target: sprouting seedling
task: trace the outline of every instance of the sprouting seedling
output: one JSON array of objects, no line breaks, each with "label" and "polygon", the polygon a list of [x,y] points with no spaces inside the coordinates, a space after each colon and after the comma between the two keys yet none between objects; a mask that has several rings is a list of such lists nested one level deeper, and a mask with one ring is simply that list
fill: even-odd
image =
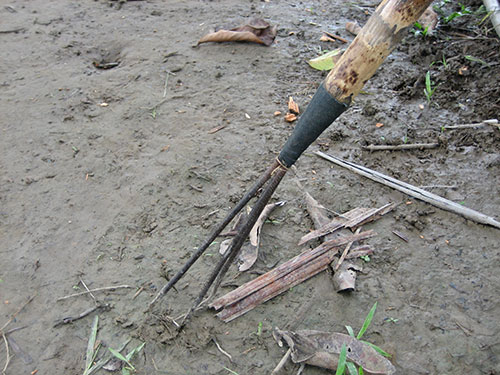
[{"label": "sprouting seedling", "polygon": [[260,337],[262,333],[262,330],[263,324],[264,323],[260,322],[258,324],[257,332],[257,336],[259,336]]},{"label": "sprouting seedling", "polygon": [[489,64],[483,60],[470,55],[465,55],[464,58],[470,61],[479,63],[483,65],[484,66],[489,66]]},{"label": "sprouting seedling", "polygon": [[123,362],[127,365],[122,368],[122,375],[129,375],[134,372],[136,372],[135,368],[131,363],[133,356],[141,351],[145,344],[145,342],[144,342],[138,346],[126,355],[122,355],[119,351],[111,348],[108,348],[111,353],[117,358]]},{"label": "sprouting seedling", "polygon": [[431,80],[430,71],[427,71],[425,79],[425,86],[424,93],[426,97],[429,104],[430,104],[432,96],[434,93],[437,87],[438,86],[434,86],[433,88],[433,83]]},{"label": "sprouting seedling", "polygon": [[424,26],[417,21],[416,23],[415,21],[414,28],[415,28],[414,33],[416,36],[421,35],[425,38],[428,34],[429,26],[424,27]]},{"label": "sprouting seedling", "polygon": [[452,21],[453,19],[462,17],[463,16],[468,15],[472,13],[468,8],[466,8],[464,4],[459,3],[459,6],[462,8],[458,11],[452,12],[451,14],[445,17],[444,17],[443,21],[446,23],[448,23]]},{"label": "sprouting seedling", "polygon": [[[377,302],[375,302],[367,315],[361,328],[356,336],[352,327],[348,325],[345,326],[347,331],[350,336],[357,339],[366,344],[370,346],[375,350],[382,355],[386,357],[390,357],[392,356],[379,347],[369,342],[362,340],[361,339],[366,331],[370,325],[373,319],[377,306]],[[349,375],[363,375],[364,371],[362,367],[359,367],[356,373],[356,366],[351,362],[346,361],[345,359],[342,372],[339,373],[344,374],[346,368],[348,369]],[[336,374],[338,374],[339,368],[341,365],[342,349],[341,351]],[[345,343],[342,348],[344,350]]]}]

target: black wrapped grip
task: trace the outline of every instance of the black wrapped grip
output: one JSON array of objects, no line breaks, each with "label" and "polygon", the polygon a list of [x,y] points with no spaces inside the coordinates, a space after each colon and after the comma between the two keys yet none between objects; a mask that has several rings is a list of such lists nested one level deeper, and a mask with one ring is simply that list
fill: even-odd
[{"label": "black wrapped grip", "polygon": [[284,146],[277,159],[286,167],[291,167],[300,156],[319,136],[325,129],[329,127],[334,120],[348,108],[348,105],[338,102],[324,87],[322,83],[307,108],[305,112],[300,118],[292,134]]}]

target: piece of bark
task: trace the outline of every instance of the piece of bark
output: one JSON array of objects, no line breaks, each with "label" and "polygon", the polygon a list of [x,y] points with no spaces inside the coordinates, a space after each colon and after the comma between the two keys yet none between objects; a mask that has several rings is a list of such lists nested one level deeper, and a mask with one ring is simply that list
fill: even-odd
[{"label": "piece of bark", "polygon": [[252,19],[247,24],[227,30],[223,29],[207,34],[198,41],[198,45],[202,43],[211,42],[251,42],[270,46],[273,42],[276,36],[277,30],[276,26],[272,26],[262,19]]},{"label": "piece of bark", "polygon": [[309,233],[301,238],[298,245],[301,245],[311,240],[333,232],[344,227],[353,229],[375,219],[375,218],[385,214],[394,208],[394,204],[390,203],[378,208],[367,208],[359,207],[342,214],[342,217],[335,218],[329,223],[316,230]]},{"label": "piece of bark", "polygon": [[221,297],[210,304],[209,306],[218,310],[223,307],[236,302],[263,288],[267,285],[292,272],[301,266],[323,254],[333,248],[346,244],[350,242],[357,241],[372,237],[376,234],[370,230],[361,233],[357,235],[346,236],[340,237],[330,241],[325,242],[312,250],[307,250],[265,274],[258,277],[250,282],[245,284]]},{"label": "piece of bark", "polygon": [[298,115],[300,113],[298,104],[293,100],[293,97],[289,97],[288,106],[289,111],[294,114]]},{"label": "piece of bark", "polygon": [[381,151],[385,150],[392,151],[411,150],[418,149],[420,150],[425,149],[431,149],[439,147],[441,143],[423,143],[421,144],[413,144],[391,145],[375,145],[371,144],[367,146],[362,146],[363,150],[372,151]]},{"label": "piece of bark", "polygon": [[385,358],[369,345],[348,335],[337,333],[333,333],[311,330],[301,330],[296,332],[290,331],[282,331],[277,328],[272,332],[275,339],[281,347],[284,340],[291,350],[292,348],[291,358],[294,363],[303,363],[331,370],[337,369],[339,355],[343,344],[345,344],[347,349],[346,353],[347,360],[363,368],[366,373],[375,374],[385,374],[390,375],[395,373],[395,368],[389,360]]},{"label": "piece of bark", "polygon": [[349,292],[355,290],[356,274],[357,271],[361,271],[360,267],[352,263],[348,262],[343,262],[340,266],[338,270],[336,270],[332,278],[335,288],[336,292]]}]

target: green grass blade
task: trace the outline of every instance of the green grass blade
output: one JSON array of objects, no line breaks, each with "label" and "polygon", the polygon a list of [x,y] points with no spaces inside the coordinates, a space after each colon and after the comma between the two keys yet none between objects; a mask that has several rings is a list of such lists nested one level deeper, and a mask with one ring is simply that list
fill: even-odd
[{"label": "green grass blade", "polygon": [[359,367],[358,371],[358,375],[364,375],[364,371],[362,367]]},{"label": "green grass blade", "polygon": [[[104,355],[102,359],[101,359],[94,365],[89,369],[86,375],[90,375],[97,371],[101,368],[113,357],[111,353],[108,353],[108,355]],[[131,338],[128,338],[117,351],[120,352],[125,349],[127,345],[131,340]]]},{"label": "green grass blade", "polygon": [[363,335],[370,325],[376,310],[377,306],[377,302],[375,302],[373,306],[367,316],[362,327],[357,336],[357,338],[358,340],[362,338]]},{"label": "green grass blade", "polygon": [[376,345],[372,343],[362,340],[360,341],[370,346],[380,354],[388,358],[392,357],[391,354],[390,354],[386,352],[382,349]]},{"label": "green grass blade", "polygon": [[232,374],[235,375],[239,375],[238,373],[226,367],[223,368]]},{"label": "green grass blade", "polygon": [[126,363],[130,367],[135,370],[135,366],[134,368],[131,363],[127,360],[128,359],[121,354],[121,353],[116,350],[112,348],[108,348],[109,351],[117,358]]},{"label": "green grass blade", "polygon": [[335,375],[342,375],[345,373],[346,361],[346,355],[347,351],[345,343],[342,346],[341,351],[339,357],[337,369]]},{"label": "green grass blade", "polygon": [[351,337],[355,337],[354,332],[352,327],[348,325],[346,325],[345,328],[347,329],[348,333]]},{"label": "green grass blade", "polygon": [[96,341],[98,328],[98,316],[96,315],[93,322],[91,331],[91,335],[90,335],[87,347],[86,356],[86,361],[84,375],[87,375],[89,370],[92,366],[93,360],[95,357],[94,353],[94,349]]},{"label": "green grass blade", "polygon": [[358,375],[358,372],[355,365],[351,362],[347,362],[346,364],[349,374],[350,375]]},{"label": "green grass blade", "polygon": [[145,342],[144,342],[138,346],[139,347],[134,348],[131,352],[127,354],[125,358],[128,360],[126,361],[131,361],[132,357],[136,354],[141,351],[145,344]]}]

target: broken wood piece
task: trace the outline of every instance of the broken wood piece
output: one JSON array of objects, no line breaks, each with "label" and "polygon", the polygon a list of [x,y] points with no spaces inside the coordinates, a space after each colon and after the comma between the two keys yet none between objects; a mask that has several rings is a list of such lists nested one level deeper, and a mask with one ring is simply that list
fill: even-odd
[{"label": "broken wood piece", "polygon": [[448,211],[453,212],[473,221],[500,229],[500,222],[494,218],[481,213],[472,209],[468,208],[449,200],[414,186],[380,173],[365,167],[360,166],[354,163],[346,161],[316,150],[315,154],[329,161],[370,179],[395,189],[413,197],[421,200]]},{"label": "broken wood piece", "polygon": [[348,243],[353,241],[357,241],[369,238],[375,235],[375,232],[369,230],[356,235],[347,236],[343,236],[330,241],[325,242],[314,249],[305,251],[281,265],[232,291],[212,302],[209,306],[218,310],[225,306],[232,304],[258,291],[267,285],[272,283],[295,270],[305,264],[334,248]]},{"label": "broken wood piece", "polygon": [[390,203],[378,208],[367,208],[359,207],[342,214],[342,217],[335,218],[329,223],[318,229],[313,231],[302,237],[298,244],[301,245],[313,239],[318,238],[342,228],[354,228],[370,221],[377,217],[385,214],[394,208],[394,204]]},{"label": "broken wood piece", "polygon": [[367,146],[362,147],[363,150],[372,151],[381,151],[385,150],[396,151],[406,150],[423,149],[431,149],[439,147],[441,143],[423,143],[421,144],[413,144],[391,145],[375,145],[371,144]]},{"label": "broken wood piece", "polygon": [[[354,242],[349,242],[351,243],[348,243],[341,256],[338,261],[333,268],[334,271],[337,271],[342,264],[342,263],[345,259],[348,253]],[[358,227],[355,233],[355,234],[359,234],[361,230],[361,227]]]},{"label": "broken wood piece", "polygon": [[478,128],[488,126],[488,125],[493,126],[500,128],[500,127],[499,123],[497,119],[488,119],[490,120],[485,120],[479,123],[468,124],[450,125],[442,127],[446,130],[452,130],[470,128]]},{"label": "broken wood piece", "polygon": [[362,271],[361,267],[349,262],[341,263],[341,264],[338,270],[334,274],[332,279],[337,292],[350,292],[355,290],[356,272]]},{"label": "broken wood piece", "polygon": [[293,96],[292,98],[290,95],[288,103],[288,108],[290,112],[297,115],[300,113],[298,104],[293,100]]},{"label": "broken wood piece", "polygon": [[330,33],[326,31],[323,31],[324,34],[329,37],[340,41],[343,43],[347,43],[350,42],[346,39],[337,35]]},{"label": "broken wood piece", "polygon": [[292,351],[291,358],[294,363],[303,363],[331,370],[336,370],[341,349],[344,344],[346,345],[347,360],[363,368],[364,372],[372,374],[385,374],[390,375],[395,373],[396,369],[389,360],[384,357],[369,345],[351,336],[339,333],[333,333],[313,330],[287,331],[282,331],[277,328],[272,332],[275,339],[281,347],[284,341]]},{"label": "broken wood piece", "polygon": [[[259,305],[271,299],[297,285],[323,271],[327,269],[329,265],[338,251],[338,248],[334,248],[295,269],[294,271],[287,274],[271,283],[266,285],[257,291],[234,303],[227,306],[216,315],[226,323],[244,314]],[[250,282],[244,285],[252,283]]]}]

